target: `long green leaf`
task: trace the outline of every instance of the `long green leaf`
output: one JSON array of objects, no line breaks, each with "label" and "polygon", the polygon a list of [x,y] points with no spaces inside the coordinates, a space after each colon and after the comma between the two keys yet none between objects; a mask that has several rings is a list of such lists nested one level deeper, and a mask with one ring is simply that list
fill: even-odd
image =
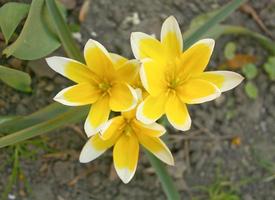
[{"label": "long green leaf", "polygon": [[145,152],[151,164],[154,168],[160,180],[168,200],[180,200],[180,196],[173,183],[173,181],[171,177],[169,175],[163,163],[151,153],[149,151],[145,150]]},{"label": "long green leaf", "polygon": [[242,35],[250,37],[256,40],[267,50],[273,55],[275,55],[275,42],[271,40],[265,36],[261,34],[248,29],[244,27],[231,25],[219,25],[207,33],[208,36],[215,38],[217,38],[223,35]]},{"label": "long green leaf", "polygon": [[33,0],[30,9],[30,11],[23,28],[19,36],[15,42],[6,48],[3,52],[8,56],[12,55],[18,58],[25,60],[33,60],[41,58],[49,54],[55,50],[61,45],[56,35],[51,32],[43,19],[43,10],[45,7],[45,0]]},{"label": "long green leaf", "polygon": [[47,7],[50,14],[54,23],[56,30],[57,33],[60,39],[65,50],[69,57],[77,60],[82,61],[84,60],[82,54],[72,36],[69,29],[62,16],[55,1],[56,0],[46,0]]},{"label": "long green leaf", "polygon": [[29,6],[28,4],[12,2],[11,2],[4,4],[0,9],[0,26],[4,36],[6,43],[7,44],[12,35],[23,18],[25,18],[29,10]]},{"label": "long green leaf", "polygon": [[30,92],[31,90],[30,83],[31,85],[31,80],[30,76],[26,73],[18,70],[13,69],[3,66],[0,65],[0,79],[8,85],[17,90],[25,92]]},{"label": "long green leaf", "polygon": [[36,112],[33,113],[27,116],[19,116],[16,118],[7,121],[0,124],[0,129],[1,133],[5,133],[6,134],[18,131],[22,129],[24,129],[40,123],[46,121],[70,111],[69,110],[73,108],[71,108],[58,103],[53,103],[49,105]]},{"label": "long green leaf", "polygon": [[85,115],[87,115],[87,111],[86,107],[82,107],[80,108],[73,108],[69,110],[69,111],[56,116],[55,117],[45,121],[29,127],[21,130],[14,133],[1,138],[0,139],[0,148],[4,147],[23,141],[34,137],[42,134],[56,129],[68,124],[77,122],[84,119]]},{"label": "long green leaf", "polygon": [[189,47],[203,36],[206,32],[219,23],[225,19],[241,5],[247,0],[235,0],[233,1],[232,1],[226,5],[221,9],[217,12],[202,25],[200,26],[194,31],[192,33],[184,42],[184,48],[188,48]]}]

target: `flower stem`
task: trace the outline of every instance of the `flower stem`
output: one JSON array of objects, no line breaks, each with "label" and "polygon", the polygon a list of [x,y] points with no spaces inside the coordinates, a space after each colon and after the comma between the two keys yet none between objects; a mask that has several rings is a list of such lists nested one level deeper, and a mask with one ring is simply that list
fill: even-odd
[{"label": "flower stem", "polygon": [[[83,57],[82,57],[81,53],[72,37],[70,32],[56,5],[55,0],[46,0],[48,9],[56,26],[56,30],[64,48],[69,57],[81,61],[83,61]],[[166,193],[168,199],[171,200],[179,200],[180,198],[179,194],[174,185],[172,179],[169,175],[163,163],[153,155],[150,152],[146,151],[146,153],[160,180],[165,193]]]},{"label": "flower stem", "polygon": [[168,173],[163,163],[151,153],[149,151],[145,150],[147,156],[151,164],[154,168],[157,174],[162,185],[164,191],[168,199],[169,200],[180,200],[180,196],[179,193],[176,188],[171,177]]}]

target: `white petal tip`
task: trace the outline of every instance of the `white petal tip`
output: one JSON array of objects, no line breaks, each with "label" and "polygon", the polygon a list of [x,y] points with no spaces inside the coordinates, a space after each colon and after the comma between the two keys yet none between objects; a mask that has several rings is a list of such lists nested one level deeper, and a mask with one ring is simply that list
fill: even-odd
[{"label": "white petal tip", "polygon": [[53,99],[55,101],[67,106],[80,106],[84,104],[78,102],[74,102],[67,100],[65,96],[64,97],[64,93],[65,93],[73,87],[73,86],[66,88],[62,90],[57,94],[56,95]]},{"label": "white petal tip", "polygon": [[92,161],[98,157],[103,153],[104,153],[105,150],[101,151],[99,151],[95,150],[90,142],[91,141],[87,141],[87,143],[86,143],[81,151],[79,158],[79,162],[82,163],[87,163]]},{"label": "white petal tip", "polygon": [[168,23],[169,24],[178,24],[177,19],[172,15],[167,18],[166,19],[164,22],[164,24]]},{"label": "white petal tip", "polygon": [[100,133],[101,126],[97,127],[93,127],[88,121],[89,120],[86,120],[84,125],[84,129],[87,136],[88,137],[90,137],[98,133],[99,131]]},{"label": "white petal tip", "polygon": [[172,154],[166,145],[162,142],[164,147],[165,147],[165,150],[164,150],[157,152],[152,152],[158,159],[167,164],[171,166],[174,166],[174,159]]},{"label": "white petal tip", "polygon": [[64,57],[54,56],[53,57],[49,57],[45,59],[47,63],[50,68],[58,73],[63,75],[65,73],[64,70],[64,66],[70,61],[72,60],[69,59]]},{"label": "white petal tip", "polygon": [[208,46],[209,48],[213,49],[215,44],[215,40],[210,38],[205,38],[207,39],[202,39],[200,40],[196,43],[194,44],[204,44]]},{"label": "white petal tip", "polygon": [[132,179],[134,175],[134,171],[130,171],[129,169],[125,168],[121,169],[116,169],[116,171],[120,179],[121,179],[124,184],[125,184],[129,183],[131,179]]},{"label": "white petal tip", "polygon": [[170,120],[169,121],[169,117],[168,119],[169,123],[176,129],[182,131],[186,131],[190,130],[191,126],[191,119],[189,116],[186,121],[182,124],[176,124]]},{"label": "white petal tip", "polygon": [[232,89],[239,85],[244,79],[245,78],[241,75],[235,72],[227,71],[223,72],[222,72],[226,80],[225,81],[221,89],[222,92],[224,92]]}]

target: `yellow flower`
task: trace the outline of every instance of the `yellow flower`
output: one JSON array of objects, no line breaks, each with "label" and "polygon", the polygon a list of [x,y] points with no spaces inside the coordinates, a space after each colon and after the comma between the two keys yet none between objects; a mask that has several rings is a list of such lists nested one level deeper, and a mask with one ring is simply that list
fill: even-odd
[{"label": "yellow flower", "polygon": [[85,163],[89,162],[95,159],[105,152],[110,147],[114,146],[113,151],[113,156],[114,166],[119,177],[124,183],[128,183],[132,178],[136,170],[138,160],[139,152],[139,143],[161,160],[169,165],[173,165],[174,161],[171,153],[167,147],[159,137],[165,133],[165,128],[157,123],[153,123],[149,125],[142,123],[135,118],[136,112],[135,109],[130,111],[121,113],[121,116],[114,117],[106,123],[101,132],[90,138],[84,146],[82,150],[79,158],[80,162]]},{"label": "yellow flower", "polygon": [[115,54],[110,53],[98,42],[90,39],[86,44],[84,50],[84,54],[86,65],[74,60],[62,57],[52,57],[45,59],[50,67],[57,72],[75,82],[77,84],[75,85],[64,89],[55,96],[54,100],[68,106],[80,106],[90,104],[92,105],[84,126],[86,134],[89,136],[96,134],[99,130],[106,122],[108,120],[110,111],[127,111],[133,109],[137,103],[137,97],[135,91],[129,84],[135,80],[139,70],[139,62],[136,60],[128,60],[125,58]]},{"label": "yellow flower", "polygon": [[191,121],[186,104],[196,104],[206,102],[214,99],[220,96],[221,92],[229,90],[241,83],[243,77],[236,73],[228,71],[218,71],[204,72],[208,63],[214,47],[214,40],[210,39],[203,39],[194,44],[187,50],[183,52],[183,46],[182,35],[175,17],[171,16],[165,20],[162,26],[161,33],[161,42],[146,34],[139,32],[132,33],[131,38],[131,42],[132,50],[136,58],[140,60],[142,64],[140,71],[140,75],[143,86],[148,91],[149,95],[138,107],[137,112],[137,119],[147,124],[154,122],[165,113],[170,123],[177,129],[185,131],[190,129]]}]

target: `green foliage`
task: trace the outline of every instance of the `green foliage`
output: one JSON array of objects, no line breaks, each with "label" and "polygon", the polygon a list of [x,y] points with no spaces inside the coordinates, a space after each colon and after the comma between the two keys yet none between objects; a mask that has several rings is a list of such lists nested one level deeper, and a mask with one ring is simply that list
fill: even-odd
[{"label": "green foliage", "polygon": [[63,47],[67,54],[70,58],[75,59],[83,63],[84,59],[82,55],[82,54],[73,38],[69,28],[66,23],[55,1],[53,0],[46,0],[47,7],[50,15],[51,17],[52,22],[54,22],[54,27],[55,25],[56,32],[59,38],[62,43]]},{"label": "green foliage", "polygon": [[197,188],[206,193],[207,197],[206,199],[213,200],[241,200],[240,196],[237,193],[233,185],[234,184],[230,182],[221,178],[217,178],[217,180],[215,180],[215,182],[208,186],[201,186],[197,187]]},{"label": "green foliage", "polygon": [[264,64],[264,68],[270,79],[273,81],[275,80],[275,57],[269,57],[267,62]]},{"label": "green foliage", "polygon": [[[266,49],[273,55],[275,55],[275,43],[271,40],[265,36],[261,34],[248,29],[244,27],[232,25],[227,25],[217,24],[215,25],[210,27],[208,31],[204,32],[200,37],[217,39],[223,35],[242,35],[250,37],[256,40]],[[187,31],[183,34],[183,38],[187,38],[191,37],[194,32],[197,28],[197,27],[201,26],[206,23],[209,19],[219,12],[222,9],[218,9],[218,10],[202,14],[196,17],[192,20],[190,25]]]},{"label": "green foliage", "polygon": [[38,59],[45,56],[49,54],[55,50],[60,46],[60,42],[58,40],[57,36],[51,32],[46,24],[42,14],[44,12],[45,4],[45,0],[33,0],[30,9],[30,11],[27,18],[23,28],[19,36],[15,42],[9,46],[4,50],[4,54],[8,56],[12,55],[18,58],[25,60],[31,60]]},{"label": "green foliage", "polygon": [[1,195],[1,200],[5,200],[8,199],[8,194],[12,191],[13,187],[23,175],[23,179],[21,178],[21,182],[22,180],[24,184],[23,184],[28,193],[30,193],[31,189],[29,186],[28,180],[24,178],[23,174],[24,174],[23,170],[21,167],[20,162],[21,158],[23,160],[29,159],[33,160],[38,158],[37,157],[41,151],[46,152],[54,152],[54,149],[50,148],[47,144],[45,139],[40,137],[32,140],[26,141],[23,143],[13,146],[8,147],[6,152],[9,154],[8,159],[1,163],[0,168],[0,172],[3,171],[6,166],[11,166],[11,173],[8,178],[7,184],[5,185],[3,193]]},{"label": "green foliage", "polygon": [[224,55],[226,59],[230,60],[231,59],[235,56],[236,48],[236,44],[233,42],[228,42],[225,47],[224,51]]},{"label": "green foliage", "polygon": [[244,0],[236,0],[230,2],[218,10],[213,12],[211,12],[204,22],[197,26],[192,26],[194,27],[192,31],[190,31],[188,36],[185,41],[185,48],[188,47],[194,43],[199,39],[204,36],[207,32],[213,28],[218,24],[225,19],[240,6],[246,1]]},{"label": "green foliage", "polygon": [[256,65],[252,63],[248,63],[250,64],[247,64],[242,67],[242,71],[245,76],[248,80],[252,80],[253,79],[257,76],[258,72]]},{"label": "green foliage", "polygon": [[245,91],[248,97],[250,97],[252,99],[256,99],[258,96],[258,89],[255,84],[249,81],[249,83],[248,81],[245,85]]},{"label": "green foliage", "polygon": [[275,162],[268,159],[264,154],[259,151],[261,150],[256,149],[252,149],[252,155],[256,161],[258,166],[265,170],[268,174],[269,175],[262,180],[265,182],[270,182],[274,180],[275,180]]},{"label": "green foliage", "polygon": [[11,2],[4,4],[0,9],[0,26],[4,36],[6,43],[7,44],[12,35],[23,18],[25,18],[29,10],[29,6],[28,4],[20,3]]},{"label": "green foliage", "polygon": [[[31,125],[6,136],[0,138],[0,148],[14,144],[34,137],[42,134],[56,129],[65,125],[83,120],[86,115],[87,115],[88,111],[87,107],[81,107],[79,108],[72,108],[67,110],[67,112],[63,112],[59,113],[56,115],[52,115],[52,112],[46,113],[42,113],[45,115],[39,120],[40,121],[35,123],[31,122]],[[31,117],[27,119],[29,120],[33,119],[34,121],[37,120],[37,119]],[[6,124],[2,124],[3,127]],[[60,106],[61,108],[65,106]],[[20,126],[19,122],[18,125]],[[15,122],[16,124],[16,119]]]},{"label": "green foliage", "polygon": [[26,73],[13,69],[6,67],[0,65],[0,80],[1,80],[10,86],[17,90],[25,92],[31,92],[31,90],[30,83],[31,85],[31,80],[30,76]]}]

